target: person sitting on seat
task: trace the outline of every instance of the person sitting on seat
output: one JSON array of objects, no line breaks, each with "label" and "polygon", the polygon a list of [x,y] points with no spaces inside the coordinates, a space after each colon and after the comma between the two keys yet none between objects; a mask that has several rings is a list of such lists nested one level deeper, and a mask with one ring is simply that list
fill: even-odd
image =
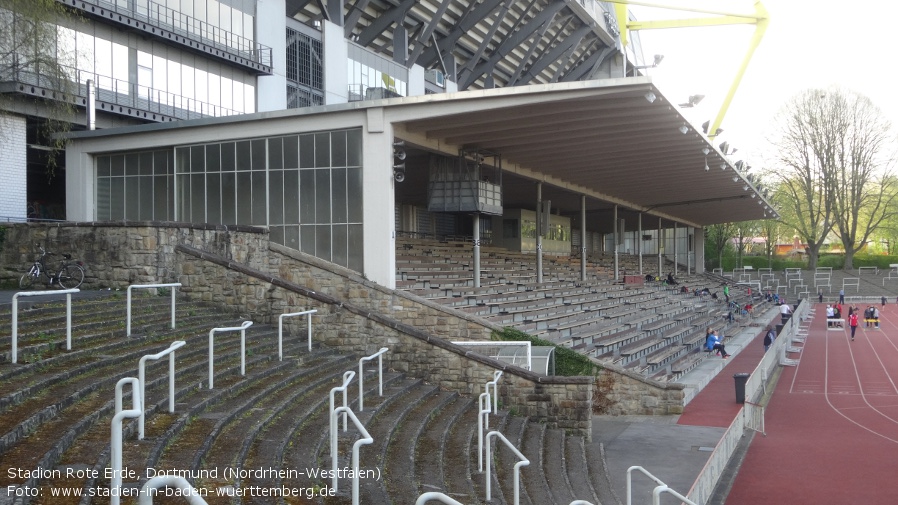
[{"label": "person sitting on seat", "polygon": [[653,276],[651,274],[647,274],[645,277],[645,281],[650,282],[655,280]]},{"label": "person sitting on seat", "polygon": [[720,341],[720,338],[716,335],[716,330],[712,330],[708,333],[705,346],[707,350],[712,351],[717,351],[721,355],[723,359],[727,359],[730,355],[726,352],[725,347]]},{"label": "person sitting on seat", "polygon": [[670,285],[677,285],[678,283],[674,278],[672,274],[672,273],[669,272],[667,276],[667,283]]}]

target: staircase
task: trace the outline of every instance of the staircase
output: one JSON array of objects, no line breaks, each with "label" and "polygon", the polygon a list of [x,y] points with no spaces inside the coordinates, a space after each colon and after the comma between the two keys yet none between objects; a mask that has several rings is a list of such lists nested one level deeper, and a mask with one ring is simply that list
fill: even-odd
[{"label": "staircase", "polygon": [[[137,420],[124,422],[123,466],[136,472],[123,478],[123,488],[132,495],[154,472],[182,471],[209,503],[351,503],[352,479],[341,475],[336,493],[329,497],[331,481],[319,473],[330,468],[328,408],[330,390],[341,384],[345,370],[358,370],[358,356],[344,355],[317,344],[310,353],[304,336],[285,338],[283,362],[277,359],[277,329],[256,322],[246,333],[246,375],[240,375],[240,347],[238,334],[216,334],[215,389],[208,388],[208,332],[213,327],[236,326],[249,318],[239,314],[224,314],[213,305],[178,299],[176,329],[170,329],[169,296],[137,295],[130,338],[125,336],[125,297],[112,291],[109,296],[73,301],[72,351],[65,351],[65,302],[37,301],[19,304],[19,364],[11,364],[8,352],[0,368],[0,484],[34,496],[0,496],[0,503],[108,504],[109,482],[105,470],[110,464],[110,422],[114,414],[113,390],[119,378],[136,376],[138,359],[160,351],[179,339],[187,344],[176,352],[176,412],[168,413],[168,370],[165,358],[147,365],[145,439],[137,440]],[[379,397],[376,365],[365,369],[365,410],[356,414],[375,441],[360,448],[360,504],[412,504],[421,493],[441,490],[464,504],[485,503],[485,474],[478,471],[476,397],[465,396],[388,369],[383,374],[384,395]],[[531,462],[521,473],[521,504],[569,504],[574,498],[608,505],[614,502],[601,457],[586,450],[587,441],[501,410],[490,415],[489,425],[500,430]],[[512,470],[517,458],[496,440],[491,504],[513,503]],[[348,432],[339,431],[339,468],[351,467],[350,454],[359,433],[350,422]],[[10,306],[0,306],[0,353],[9,351]],[[350,408],[358,409],[358,379],[349,384]],[[301,496],[275,497],[258,495],[286,489]],[[230,496],[256,489],[256,496]],[[85,495],[60,497],[61,490]],[[136,503],[136,499],[124,497],[121,503]],[[235,474],[234,469],[254,470]]]}]

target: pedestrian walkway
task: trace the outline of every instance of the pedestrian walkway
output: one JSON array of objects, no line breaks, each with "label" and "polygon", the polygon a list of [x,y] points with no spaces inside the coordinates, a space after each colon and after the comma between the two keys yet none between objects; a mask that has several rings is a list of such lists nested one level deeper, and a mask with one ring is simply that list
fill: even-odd
[{"label": "pedestrian walkway", "polygon": [[[632,466],[641,466],[681,494],[688,493],[726,430],[735,419],[742,405],[736,402],[733,374],[753,371],[764,354],[763,337],[767,323],[779,321],[779,307],[773,307],[754,319],[755,326],[746,327],[739,333],[728,338],[725,343],[727,350],[732,356],[727,360],[714,356],[709,357],[677,382],[685,384],[688,402],[681,416],[596,416],[593,421],[593,439],[591,449],[604,451],[610,481],[620,503],[626,503],[627,469]],[[640,474],[633,474],[633,498],[635,503],[649,503],[656,484]]]}]

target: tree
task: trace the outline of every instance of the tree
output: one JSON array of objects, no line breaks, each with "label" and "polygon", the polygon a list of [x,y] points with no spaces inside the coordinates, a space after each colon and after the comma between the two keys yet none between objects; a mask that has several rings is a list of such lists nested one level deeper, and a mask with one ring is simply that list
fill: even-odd
[{"label": "tree", "polygon": [[[54,0],[0,0],[0,81],[23,83],[45,87],[60,92],[60,97],[73,95],[78,90],[72,67],[67,67],[63,62],[76,60],[73,49],[59,43],[57,25],[67,19],[72,20],[78,18],[66,6]],[[49,141],[51,149],[58,150],[64,147],[64,139],[56,134],[70,131],[75,108],[72,100],[57,99],[42,101],[40,115],[45,118],[41,126],[40,136]],[[0,94],[0,112],[13,110],[26,101],[19,96]],[[48,166],[51,177],[55,166],[55,153],[48,154]]]},{"label": "tree", "polygon": [[714,251],[717,257],[717,263],[718,267],[722,268],[722,260],[723,252],[735,234],[735,226],[731,223],[723,223],[708,226],[705,230],[706,250]]},{"label": "tree", "polygon": [[743,257],[747,248],[753,243],[753,239],[760,235],[761,227],[761,222],[756,220],[735,223],[733,226],[733,231],[735,242],[735,246],[737,254],[737,267],[743,267]]},{"label": "tree", "polygon": [[767,219],[760,222],[761,234],[766,239],[764,250],[766,256],[768,260],[768,268],[772,268],[772,258],[776,252],[776,246],[780,238],[781,232],[781,224],[776,219]]},{"label": "tree", "polygon": [[898,194],[898,180],[893,172],[894,140],[890,124],[872,102],[864,96],[845,93],[833,97],[844,109],[846,131],[842,143],[837,146],[837,179],[834,194],[834,215],[835,227],[845,251],[844,269],[853,269],[853,255],[862,249],[875,230],[894,215],[896,198]]},{"label": "tree", "polygon": [[845,135],[848,131],[843,101],[838,97],[839,93],[813,89],[802,92],[784,106],[775,122],[778,126],[771,141],[773,148],[773,159],[769,165],[772,169],[767,174],[777,188],[783,222],[794,229],[808,246],[808,267],[815,270],[821,245],[834,227],[835,196],[838,168],[840,163],[838,154]]}]

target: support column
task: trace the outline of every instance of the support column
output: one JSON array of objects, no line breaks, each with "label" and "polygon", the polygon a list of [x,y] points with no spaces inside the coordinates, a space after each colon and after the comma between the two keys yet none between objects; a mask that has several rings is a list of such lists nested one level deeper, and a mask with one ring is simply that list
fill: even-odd
[{"label": "support column", "polygon": [[659,218],[658,223],[658,238],[657,236],[658,244],[658,275],[659,279],[663,279],[662,251],[663,241],[663,231],[661,225],[661,218]]},{"label": "support column", "polygon": [[643,268],[642,247],[643,240],[642,219],[642,215],[641,211],[638,215],[638,235],[636,241],[636,249],[638,257],[639,273],[640,277],[644,276]]},{"label": "support column", "polygon": [[537,234],[536,238],[537,270],[537,283],[543,283],[543,278],[542,246],[542,234],[545,232],[542,229],[542,187],[541,182],[537,182],[537,189],[536,230]]},{"label": "support column", "polygon": [[580,229],[581,243],[581,253],[580,276],[580,281],[586,281],[586,262],[587,258],[586,237],[586,199],[585,195],[581,195]]},{"label": "support column", "polygon": [[618,214],[618,207],[619,206],[615,205],[613,215],[614,224],[613,228],[614,232],[613,244],[614,250],[614,280],[617,281],[619,280],[619,241]]},{"label": "support column", "polygon": [[677,235],[678,229],[677,224],[678,223],[674,222],[673,235],[674,259],[674,275],[677,276],[678,274],[678,233]]},{"label": "support column", "polygon": [[695,273],[700,274],[705,273],[704,258],[704,246],[705,242],[704,237],[704,228],[699,227],[694,229],[694,246],[693,250],[695,251]]},{"label": "support column", "polygon": [[481,285],[480,252],[480,218],[479,214],[474,214],[473,219],[473,240],[474,244],[473,251],[473,260],[474,270],[473,274],[474,278],[474,287],[478,289]]},{"label": "support column", "polygon": [[692,251],[694,251],[694,245],[693,243],[694,237],[689,234],[691,228],[687,226],[686,231],[687,237],[686,244],[687,246],[686,257],[687,275],[691,275],[691,259]]}]

